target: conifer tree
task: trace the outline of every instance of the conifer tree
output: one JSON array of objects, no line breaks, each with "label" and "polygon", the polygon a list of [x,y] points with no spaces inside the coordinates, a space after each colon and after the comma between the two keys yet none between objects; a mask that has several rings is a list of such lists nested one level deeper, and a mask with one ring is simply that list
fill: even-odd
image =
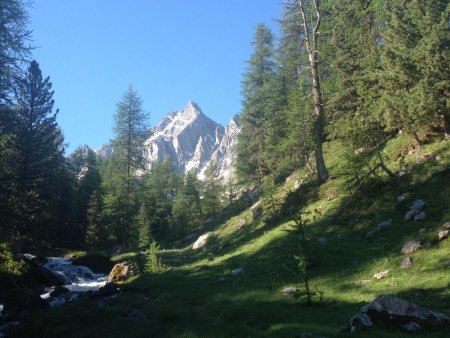
[{"label": "conifer tree", "polygon": [[139,170],[144,169],[144,163],[143,142],[148,134],[148,129],[146,123],[148,116],[142,109],[142,101],[135,90],[130,85],[122,99],[117,105],[117,110],[114,116],[114,126],[115,138],[112,143],[114,151],[112,156],[113,168],[113,172],[107,188],[108,194],[106,201],[107,201],[110,213],[115,221],[114,227],[117,240],[124,245],[130,245],[137,243],[138,235],[138,228],[136,222],[139,205],[137,191],[138,193]]},{"label": "conifer tree", "polygon": [[221,197],[223,192],[223,188],[220,175],[219,177],[218,163],[212,160],[207,167],[204,173],[203,187],[202,198],[203,211],[205,215],[213,217],[215,219],[219,210],[221,206]]},{"label": "conifer tree", "polygon": [[44,79],[37,61],[32,61],[29,67],[25,78],[17,80],[15,88],[15,94],[17,101],[17,111],[14,117],[14,136],[11,150],[15,163],[11,182],[13,187],[10,202],[10,207],[14,212],[14,239],[20,239],[26,236],[34,236],[35,240],[39,239],[44,240],[48,234],[49,226],[57,223],[58,204],[61,200],[63,192],[61,190],[65,185],[61,178],[66,177],[65,161],[63,155],[64,149],[62,135],[56,121],[56,113],[52,113],[54,104],[52,86],[49,77]]},{"label": "conifer tree", "polygon": [[386,5],[390,15],[384,36],[384,50],[382,56],[382,68],[381,77],[383,82],[382,103],[382,116],[388,132],[402,130],[414,136],[418,142],[428,133],[437,130],[443,132],[448,131],[449,112],[448,105],[448,99],[450,88],[448,79],[450,74],[448,66],[449,55],[448,46],[448,26],[450,6],[446,0],[430,1],[422,1],[414,0],[393,2]]},{"label": "conifer tree", "polygon": [[253,42],[254,50],[248,62],[248,69],[244,77],[242,85],[243,105],[243,109],[240,120],[242,125],[237,148],[237,170],[239,175],[250,180],[261,181],[268,169],[265,153],[266,138],[265,131],[267,124],[273,125],[273,122],[268,122],[271,115],[274,114],[273,107],[273,94],[272,87],[274,83],[275,74],[274,43],[274,38],[269,28],[263,24],[258,24],[256,28]]},{"label": "conifer tree", "polygon": [[8,106],[12,100],[11,93],[12,95],[14,84],[14,79],[22,76],[23,72],[21,67],[30,56],[31,47],[27,44],[31,38],[31,30],[26,29],[29,21],[29,16],[26,7],[29,2],[21,0],[2,0],[0,3],[0,107]]}]

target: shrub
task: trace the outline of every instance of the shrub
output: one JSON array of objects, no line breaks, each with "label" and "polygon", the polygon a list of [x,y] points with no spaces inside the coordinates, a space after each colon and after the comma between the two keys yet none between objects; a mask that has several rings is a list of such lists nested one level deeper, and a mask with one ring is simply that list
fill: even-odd
[{"label": "shrub", "polygon": [[161,261],[158,257],[159,246],[157,245],[156,241],[153,241],[150,246],[147,254],[146,261],[144,268],[144,272],[148,274],[161,272],[165,270],[165,268]]}]

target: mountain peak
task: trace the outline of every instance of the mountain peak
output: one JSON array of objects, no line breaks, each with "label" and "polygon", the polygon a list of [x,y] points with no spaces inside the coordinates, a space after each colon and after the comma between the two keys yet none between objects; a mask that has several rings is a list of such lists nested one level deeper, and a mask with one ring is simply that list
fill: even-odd
[{"label": "mountain peak", "polygon": [[200,107],[192,100],[189,100],[186,105],[185,110],[193,110],[197,111],[201,113],[202,112]]}]

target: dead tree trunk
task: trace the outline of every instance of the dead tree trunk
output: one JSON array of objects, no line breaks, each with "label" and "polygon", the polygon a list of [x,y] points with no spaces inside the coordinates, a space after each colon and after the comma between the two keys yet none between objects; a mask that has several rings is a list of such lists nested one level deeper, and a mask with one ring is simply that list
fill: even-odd
[{"label": "dead tree trunk", "polygon": [[318,180],[320,184],[326,182],[329,176],[323,156],[322,146],[323,142],[324,120],[324,113],[323,109],[324,105],[320,85],[320,79],[318,55],[318,41],[319,29],[321,21],[320,8],[320,0],[313,0],[315,15],[315,19],[311,14],[311,25],[315,24],[311,31],[305,13],[304,0],[298,0],[302,22],[305,43],[309,61],[312,79],[312,92],[314,99],[314,111],[315,115],[314,126],[314,146]]}]

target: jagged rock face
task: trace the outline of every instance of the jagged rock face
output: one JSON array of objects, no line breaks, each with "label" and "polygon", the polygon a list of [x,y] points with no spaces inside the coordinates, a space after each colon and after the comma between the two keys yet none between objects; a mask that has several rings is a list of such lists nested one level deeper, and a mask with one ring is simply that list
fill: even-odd
[{"label": "jagged rock face", "polygon": [[209,119],[194,102],[189,101],[184,110],[180,111],[175,111],[167,115],[152,131],[152,136],[144,142],[145,155],[148,163],[148,169],[157,160],[162,160],[167,156],[171,158],[180,172],[187,172],[191,170],[197,171],[201,179],[203,172],[209,163],[213,160],[218,162],[221,176],[226,178],[231,172],[232,164],[234,157],[234,150],[236,142],[236,136],[240,129],[234,117],[226,128]]},{"label": "jagged rock face", "polygon": [[[226,178],[232,175],[237,141],[237,136],[240,131],[240,124],[237,116],[234,116],[226,127],[225,132],[222,138],[218,148],[213,152],[208,163],[212,161],[216,161],[219,166],[219,170],[221,177]],[[200,179],[203,175],[204,169],[206,169],[207,164],[200,172]]]},{"label": "jagged rock face", "polygon": [[[182,111],[174,111],[165,116],[160,123],[150,130],[151,135],[144,143],[144,150],[148,170],[154,162],[163,160],[167,157],[171,158],[179,172],[197,171],[201,180],[206,168],[211,161],[217,161],[219,168],[219,175],[224,179],[230,176],[232,172],[238,133],[240,132],[240,125],[236,115],[225,128],[212,120],[204,114],[196,103],[190,100]],[[96,149],[95,152],[103,158],[110,156],[114,149],[109,145]]]}]

